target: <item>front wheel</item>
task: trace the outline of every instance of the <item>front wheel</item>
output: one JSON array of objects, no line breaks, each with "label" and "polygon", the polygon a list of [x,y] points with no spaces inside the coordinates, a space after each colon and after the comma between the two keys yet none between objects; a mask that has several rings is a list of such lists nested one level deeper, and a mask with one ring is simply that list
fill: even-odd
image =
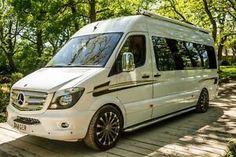
[{"label": "front wheel", "polygon": [[196,106],[196,111],[200,113],[203,113],[207,111],[209,106],[209,97],[207,89],[204,88],[201,92]]},{"label": "front wheel", "polygon": [[114,107],[110,105],[106,105],[97,111],[91,121],[88,130],[87,134],[84,140],[85,144],[89,147],[93,149],[100,150],[106,150],[111,148],[115,146],[115,145],[118,141],[120,137],[121,132],[123,125],[123,121],[121,113]]}]

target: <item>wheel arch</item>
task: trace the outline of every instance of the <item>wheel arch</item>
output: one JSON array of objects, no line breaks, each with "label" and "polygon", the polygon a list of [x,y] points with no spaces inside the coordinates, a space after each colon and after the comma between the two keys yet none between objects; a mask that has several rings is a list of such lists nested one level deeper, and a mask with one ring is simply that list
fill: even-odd
[{"label": "wheel arch", "polygon": [[214,84],[211,80],[209,80],[201,82],[198,89],[199,89],[199,97],[201,92],[204,88],[207,90],[209,97],[210,100],[214,99],[216,96],[218,92],[218,85]]},{"label": "wheel arch", "polygon": [[123,127],[125,127],[126,123],[126,111],[124,106],[120,101],[120,100],[114,97],[107,97],[105,98],[101,98],[96,101],[91,105],[89,110],[91,110],[96,111],[92,117],[103,107],[107,105],[110,105],[116,108],[121,114],[123,122]]}]

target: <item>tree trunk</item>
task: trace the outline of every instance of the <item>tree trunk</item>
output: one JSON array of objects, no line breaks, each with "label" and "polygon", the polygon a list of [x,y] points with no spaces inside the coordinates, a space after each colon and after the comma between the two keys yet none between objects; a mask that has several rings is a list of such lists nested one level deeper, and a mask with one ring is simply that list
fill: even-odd
[{"label": "tree trunk", "polygon": [[14,44],[11,37],[12,31],[13,23],[10,19],[9,23],[8,32],[6,40],[7,42],[7,47],[6,45],[7,49],[5,50],[5,54],[9,64],[11,71],[11,72],[15,72],[16,70],[16,68],[15,63],[13,59],[14,51]]},{"label": "tree trunk", "polygon": [[228,57],[228,51],[225,47],[225,55],[227,59]]},{"label": "tree trunk", "polygon": [[221,60],[222,58],[222,54],[224,46],[225,41],[227,40],[227,36],[222,36],[224,37],[221,37],[218,48],[218,60]]},{"label": "tree trunk", "polygon": [[90,8],[89,13],[90,21],[91,23],[96,21],[96,0],[89,0],[89,6]]},{"label": "tree trunk", "polygon": [[[77,17],[77,10],[76,5],[74,1],[75,0],[69,0],[69,3],[72,15],[75,17]],[[73,20],[74,25],[75,29],[75,31],[78,31],[79,29],[79,22],[78,24],[77,20]]]},{"label": "tree trunk", "polygon": [[6,53],[6,56],[9,63],[11,73],[12,72],[16,72],[17,70],[16,65],[15,67],[15,63],[13,59],[13,54],[11,53]]},{"label": "tree trunk", "polygon": [[36,46],[38,57],[42,57],[41,56],[43,52],[43,43],[42,34],[42,30],[38,28],[37,27],[36,34]]},{"label": "tree trunk", "polygon": [[220,46],[219,44],[218,51],[218,60],[221,60],[222,59],[222,55],[223,47],[225,47],[221,44]]},{"label": "tree trunk", "polygon": [[208,0],[203,0],[204,7],[205,11],[207,14],[212,25],[212,34],[214,41],[216,41],[217,33],[217,25],[216,21],[213,16],[211,12],[210,11],[207,1]]},{"label": "tree trunk", "polygon": [[235,62],[236,60],[236,55],[235,57],[236,49],[232,48],[233,58],[233,62]]}]

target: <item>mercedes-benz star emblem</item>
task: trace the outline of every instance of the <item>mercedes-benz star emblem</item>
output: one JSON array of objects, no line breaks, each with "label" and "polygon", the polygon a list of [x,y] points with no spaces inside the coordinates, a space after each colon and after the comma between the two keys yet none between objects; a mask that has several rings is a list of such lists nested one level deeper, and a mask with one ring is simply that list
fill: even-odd
[{"label": "mercedes-benz star emblem", "polygon": [[17,99],[19,105],[23,105],[25,100],[24,94],[23,93],[19,93]]}]

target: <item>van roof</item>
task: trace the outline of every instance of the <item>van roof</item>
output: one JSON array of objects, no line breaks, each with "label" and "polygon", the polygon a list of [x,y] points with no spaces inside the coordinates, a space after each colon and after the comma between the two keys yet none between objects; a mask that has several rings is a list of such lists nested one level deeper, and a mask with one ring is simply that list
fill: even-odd
[{"label": "van roof", "polygon": [[104,33],[121,32],[125,33],[132,32],[148,32],[158,36],[165,37],[182,40],[192,41],[198,43],[206,44],[209,45],[213,45],[214,43],[212,38],[207,31],[201,28],[196,27],[193,25],[185,23],[175,20],[171,19],[147,12],[143,13],[138,14],[140,15],[134,15],[116,18],[100,21],[95,22],[87,25],[82,28],[71,37],[75,37],[84,35]]},{"label": "van roof", "polygon": [[146,21],[145,20],[144,16],[140,15],[133,15],[131,16],[127,16],[110,19],[95,22],[87,25],[81,28],[79,31],[74,34],[74,36],[78,36],[90,34],[104,33],[119,32],[129,32],[130,30],[135,31],[147,31],[147,27],[144,21]]},{"label": "van roof", "polygon": [[181,21],[173,19],[167,17],[161,16],[149,11],[144,10],[142,11],[141,11],[137,14],[143,15],[156,19],[163,21],[165,21],[179,25],[190,28],[196,30],[200,31],[204,33],[208,33],[209,34],[210,32],[206,30],[196,26],[190,23],[181,22]]}]

